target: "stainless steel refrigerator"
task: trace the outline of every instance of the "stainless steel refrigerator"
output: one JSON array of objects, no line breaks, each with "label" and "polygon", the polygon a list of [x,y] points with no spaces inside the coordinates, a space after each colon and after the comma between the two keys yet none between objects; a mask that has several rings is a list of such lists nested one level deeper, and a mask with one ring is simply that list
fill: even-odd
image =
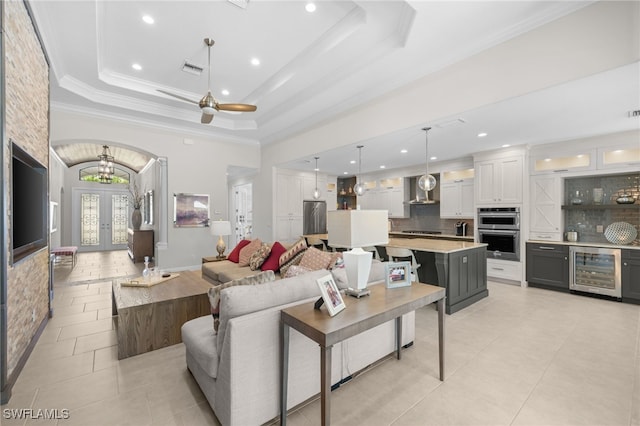
[{"label": "stainless steel refrigerator", "polygon": [[325,201],[309,201],[305,200],[303,203],[303,235],[318,234],[327,234],[327,209]]}]

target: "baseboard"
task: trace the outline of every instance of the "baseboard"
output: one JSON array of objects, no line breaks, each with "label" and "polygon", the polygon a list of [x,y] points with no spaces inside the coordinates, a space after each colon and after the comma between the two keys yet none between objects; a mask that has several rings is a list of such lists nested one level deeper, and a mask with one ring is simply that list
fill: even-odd
[{"label": "baseboard", "polygon": [[1,391],[1,399],[0,404],[4,405],[9,402],[12,394],[12,389],[31,354],[36,344],[49,321],[49,313],[48,311],[38,328],[34,336],[29,343],[29,344],[20,358],[16,366],[10,376],[7,377],[7,381],[4,387]]}]

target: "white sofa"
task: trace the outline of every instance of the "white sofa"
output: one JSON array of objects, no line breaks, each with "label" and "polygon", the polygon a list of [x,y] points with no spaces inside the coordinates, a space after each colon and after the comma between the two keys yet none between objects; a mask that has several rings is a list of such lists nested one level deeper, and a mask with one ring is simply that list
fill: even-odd
[{"label": "white sofa", "polygon": [[[229,287],[220,291],[220,326],[217,334],[213,331],[212,316],[201,317],[187,322],[182,326],[182,338],[185,345],[187,366],[202,390],[222,425],[260,425],[279,416],[280,338],[280,309],[304,302],[315,301],[321,295],[315,280],[330,272],[323,270],[258,285]],[[395,326],[393,320],[334,346],[332,353],[332,384],[336,384],[395,350]],[[320,359],[318,345],[296,331],[291,329],[290,341],[288,405],[289,410],[320,392]],[[403,316],[403,345],[413,342],[415,331],[415,314],[411,313]],[[369,280],[379,282],[383,276],[384,264],[375,262]],[[339,287],[346,288],[346,275],[343,269],[333,270],[335,280]]]}]

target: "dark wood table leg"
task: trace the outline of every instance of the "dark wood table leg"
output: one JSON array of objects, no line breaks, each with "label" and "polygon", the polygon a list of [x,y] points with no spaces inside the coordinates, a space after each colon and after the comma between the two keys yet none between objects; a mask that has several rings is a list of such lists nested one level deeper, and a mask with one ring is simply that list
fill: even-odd
[{"label": "dark wood table leg", "polygon": [[286,425],[287,411],[288,369],[289,347],[289,334],[290,327],[282,322],[281,323],[280,344],[281,350],[280,356],[281,366],[281,376],[280,389],[281,393],[280,398],[280,425]]},{"label": "dark wood table leg", "polygon": [[331,413],[330,408],[331,386],[331,360],[332,346],[326,347],[320,347],[321,363],[321,424],[324,426],[330,425],[330,415]]},{"label": "dark wood table leg", "polygon": [[402,318],[401,316],[396,318],[396,343],[397,359],[400,360],[401,358],[402,336]]},{"label": "dark wood table leg", "polygon": [[440,380],[444,382],[444,321],[445,301],[445,297],[439,299],[437,303],[438,313],[438,327],[439,349],[439,370]]}]

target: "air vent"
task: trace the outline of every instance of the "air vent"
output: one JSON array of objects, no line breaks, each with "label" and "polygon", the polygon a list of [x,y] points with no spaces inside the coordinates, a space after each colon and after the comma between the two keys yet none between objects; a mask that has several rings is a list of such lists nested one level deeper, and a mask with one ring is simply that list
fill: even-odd
[{"label": "air vent", "polygon": [[183,71],[192,74],[200,76],[204,69],[203,67],[189,62],[185,60],[184,64],[182,68]]},{"label": "air vent", "polygon": [[640,110],[632,110],[634,111],[629,111],[629,117],[633,118],[634,117],[640,117]]},{"label": "air vent", "polygon": [[441,122],[436,124],[435,127],[442,128],[448,127],[452,125],[456,125],[465,124],[466,120],[462,118],[458,118],[454,119]]}]

